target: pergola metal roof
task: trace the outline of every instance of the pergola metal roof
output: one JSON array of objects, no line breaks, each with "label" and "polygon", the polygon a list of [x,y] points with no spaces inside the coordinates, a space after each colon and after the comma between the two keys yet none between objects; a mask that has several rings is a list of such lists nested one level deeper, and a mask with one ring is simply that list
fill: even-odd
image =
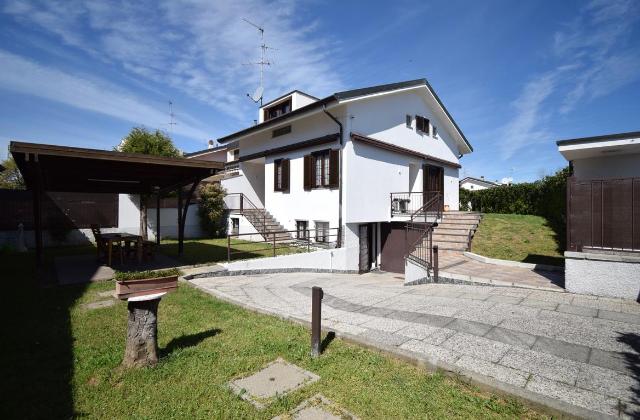
[{"label": "pergola metal roof", "polygon": [[172,190],[197,182],[216,173],[224,168],[224,163],[181,158],[173,158],[149,155],[52,145],[18,142],[10,142],[10,151],[27,184],[27,189],[33,189],[36,182],[40,182],[43,191],[148,194]]},{"label": "pergola metal roof", "polygon": [[[154,194],[159,202],[160,195],[173,190],[178,191],[178,229],[179,255],[183,250],[185,220],[191,197],[198,183],[204,179],[213,175],[224,168],[224,163],[218,162],[180,158],[173,158],[149,155],[23,142],[11,142],[9,149],[18,167],[24,178],[28,189],[33,191],[36,245],[36,256],[38,263],[42,262],[42,217],[41,206],[42,194],[47,191],[66,192],[88,192],[138,194]],[[186,196],[186,202],[183,207],[183,188],[187,186],[191,186]],[[158,222],[156,240],[159,241],[159,226]],[[156,215],[159,221],[159,206]]]}]

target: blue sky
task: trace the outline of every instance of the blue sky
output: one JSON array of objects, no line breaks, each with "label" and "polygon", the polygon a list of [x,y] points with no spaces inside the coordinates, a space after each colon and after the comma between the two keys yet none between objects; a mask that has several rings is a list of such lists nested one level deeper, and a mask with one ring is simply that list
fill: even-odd
[{"label": "blue sky", "polygon": [[429,1],[359,2],[238,0],[234,1],[166,0],[130,2],[6,0],[0,6],[0,157],[5,157],[9,139],[110,149],[135,125],[169,130],[168,101],[173,101],[176,124],[171,132],[178,147],[187,152],[206,148],[206,141],[248,126],[256,116],[256,108],[245,95],[256,88],[259,69],[243,64],[259,58],[258,33],[242,17],[264,24],[267,42],[278,50],[270,51],[271,66],[265,73],[266,100],[295,88],[320,97],[342,90],[423,77],[427,77],[476,150],[463,158],[463,174],[498,179],[513,177],[516,182],[536,179],[565,165],[554,144],[559,139],[640,130],[640,2],[635,0],[555,1]]}]

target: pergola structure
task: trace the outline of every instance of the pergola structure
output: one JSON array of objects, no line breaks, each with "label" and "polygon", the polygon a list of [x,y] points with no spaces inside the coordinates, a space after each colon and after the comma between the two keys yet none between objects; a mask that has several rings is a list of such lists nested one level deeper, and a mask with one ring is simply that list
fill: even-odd
[{"label": "pergola structure", "polygon": [[[178,199],[178,247],[180,256],[183,252],[184,230],[187,212],[194,191],[199,182],[223,169],[223,163],[217,162],[100,150],[20,142],[11,142],[9,149],[25,181],[27,188],[33,192],[33,206],[37,263],[41,264],[43,260],[42,225],[42,194],[48,191],[69,192],[117,193],[155,195],[157,200],[156,215],[158,222],[156,237],[158,244],[160,239],[160,197],[168,192],[177,191]],[[185,186],[190,186],[185,198],[183,191]]]}]

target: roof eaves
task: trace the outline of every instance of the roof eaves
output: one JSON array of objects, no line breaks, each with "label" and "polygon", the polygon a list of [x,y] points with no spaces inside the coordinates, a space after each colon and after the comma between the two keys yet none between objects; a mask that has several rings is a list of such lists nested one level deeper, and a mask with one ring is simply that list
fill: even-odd
[{"label": "roof eaves", "polygon": [[225,145],[221,145],[213,148],[209,148],[193,152],[188,153],[184,153],[183,157],[193,157],[199,155],[205,154],[222,150],[227,148],[229,146]]},{"label": "roof eaves", "polygon": [[443,110],[446,115],[452,123],[459,134],[472,153],[474,149],[468,140],[447,109],[427,80],[425,78],[425,82],[427,87]]},{"label": "roof eaves", "polygon": [[556,144],[559,146],[579,144],[596,142],[610,140],[617,140],[631,138],[640,137],[640,131],[633,132],[617,133],[613,134],[596,136],[579,138],[560,140],[556,141]]}]

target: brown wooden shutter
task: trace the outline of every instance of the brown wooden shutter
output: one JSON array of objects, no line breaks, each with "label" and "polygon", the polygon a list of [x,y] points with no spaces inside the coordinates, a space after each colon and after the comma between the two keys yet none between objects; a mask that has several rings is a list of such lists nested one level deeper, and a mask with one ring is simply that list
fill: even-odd
[{"label": "brown wooden shutter", "polygon": [[337,188],[339,185],[339,150],[330,150],[329,167],[329,188]]},{"label": "brown wooden shutter", "polygon": [[416,130],[418,131],[422,131],[423,127],[423,120],[421,116],[416,115],[415,120],[416,118]]},{"label": "brown wooden shutter", "polygon": [[311,190],[313,186],[313,155],[304,155],[304,161],[303,182],[305,190]]},{"label": "brown wooden shutter", "polygon": [[290,177],[289,172],[290,164],[290,160],[288,159],[283,159],[281,165],[282,163],[282,181],[281,190],[284,191],[288,191],[290,182],[289,183]]},{"label": "brown wooden shutter", "polygon": [[281,190],[278,185],[278,166],[280,165],[281,161],[280,159],[276,160],[275,160],[273,164],[274,172],[274,191],[279,191]]}]

